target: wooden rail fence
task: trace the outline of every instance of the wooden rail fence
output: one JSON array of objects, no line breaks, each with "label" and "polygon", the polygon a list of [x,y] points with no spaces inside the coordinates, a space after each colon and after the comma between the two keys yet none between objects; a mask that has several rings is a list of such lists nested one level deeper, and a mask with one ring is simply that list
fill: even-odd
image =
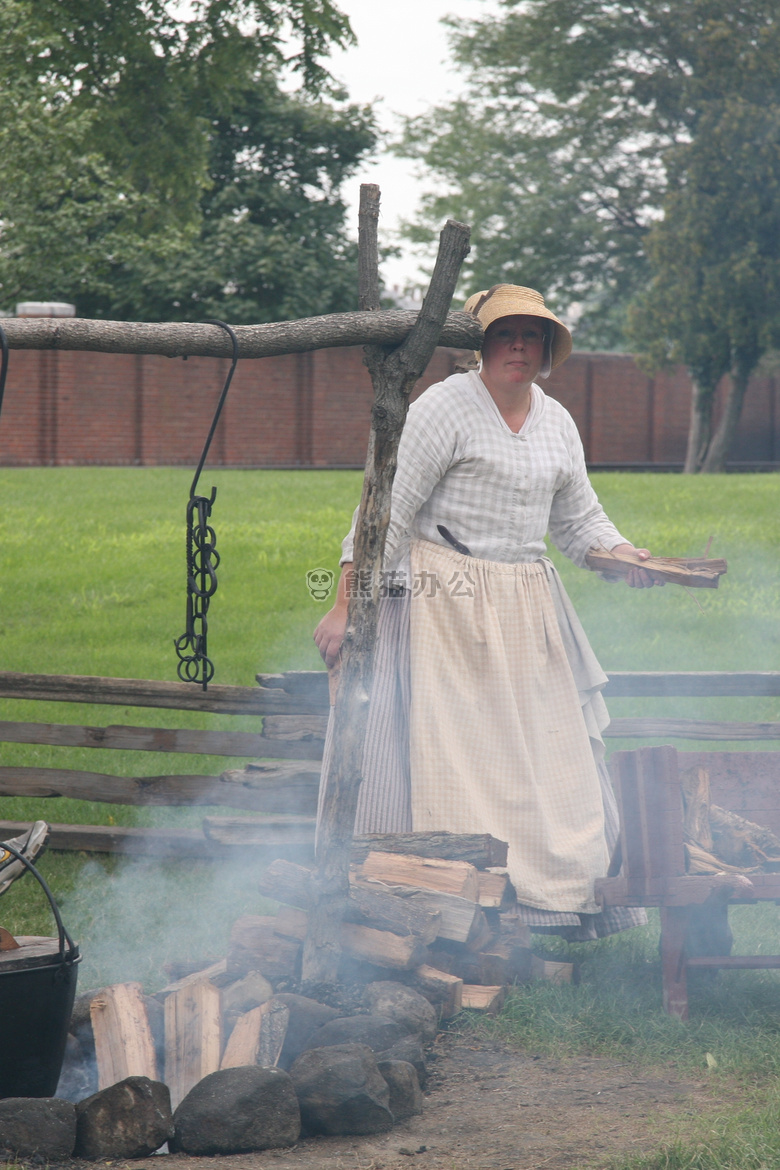
[{"label": "wooden rail fence", "polygon": [[[111,826],[54,825],[51,847],[160,856],[223,857],[242,849],[311,854],[320,770],[329,705],[326,672],[295,672],[279,675],[259,675],[257,687],[214,685],[206,691],[178,682],[0,672],[0,699],[205,712],[258,717],[258,732],[143,727],[123,724],[104,726],[0,720],[0,742],[71,748],[94,748],[235,758],[244,763],[217,774],[118,775],[60,767],[0,765],[0,796],[63,797],[130,805],[227,807],[263,814],[263,821],[244,822],[239,832],[234,818],[206,817],[203,829],[146,829]],[[607,698],[780,696],[780,672],[613,672],[604,693]],[[736,741],[780,740],[780,722],[734,722],[644,716],[614,718],[605,735],[613,738]],[[21,829],[17,822],[0,821],[0,838]]]}]

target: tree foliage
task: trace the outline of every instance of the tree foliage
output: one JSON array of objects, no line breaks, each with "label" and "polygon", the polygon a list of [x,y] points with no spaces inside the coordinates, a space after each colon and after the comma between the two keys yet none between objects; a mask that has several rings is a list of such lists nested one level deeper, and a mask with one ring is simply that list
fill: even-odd
[{"label": "tree foliage", "polygon": [[179,6],[159,0],[0,0],[4,38],[0,46],[0,300],[9,306],[19,299],[72,299],[84,315],[188,319],[220,314],[236,321],[267,320],[353,306],[352,277],[344,268],[352,253],[344,233],[340,186],[376,141],[371,111],[350,105],[332,83],[322,61],[330,48],[352,39],[348,23],[330,0],[197,0],[185,18]]},{"label": "tree foliage", "polygon": [[436,181],[414,236],[421,240],[443,214],[454,214],[473,224],[473,249],[467,271],[468,288],[478,289],[506,279],[545,288],[560,309],[576,306],[582,311],[577,338],[595,345],[622,343],[626,305],[651,277],[646,237],[662,214],[670,185],[670,166],[683,172],[685,148],[710,131],[709,105],[730,98],[761,102],[780,85],[776,0],[503,0],[501,13],[481,20],[451,22],[455,66],[464,73],[466,96],[408,124],[404,149],[430,167]]}]

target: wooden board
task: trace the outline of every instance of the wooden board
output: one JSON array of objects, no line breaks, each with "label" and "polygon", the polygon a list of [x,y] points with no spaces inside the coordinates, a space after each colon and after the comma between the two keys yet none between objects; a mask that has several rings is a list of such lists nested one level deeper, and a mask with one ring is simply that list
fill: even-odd
[{"label": "wooden board", "polygon": [[297,815],[290,815],[282,819],[257,818],[247,817],[209,817],[203,819],[203,832],[208,839],[221,845],[246,847],[291,841],[297,843],[314,845],[316,818]]},{"label": "wooden board", "polygon": [[605,738],[682,738],[692,740],[714,740],[727,741],[742,740],[751,741],[780,739],[780,722],[737,722],[673,719],[662,717],[618,717],[612,719],[609,725],[602,733]]},{"label": "wooden board", "polygon": [[281,689],[210,684],[205,693],[200,686],[178,682],[110,678],[93,676],[42,675],[3,671],[0,675],[0,697],[38,700],[206,711],[216,713],[263,716],[273,714],[328,714],[327,679],[323,699],[293,695]]},{"label": "wooden board", "polygon": [[[281,852],[304,862],[313,857],[313,840],[293,840],[293,837],[307,838],[309,833],[288,834],[286,829],[277,834],[275,828],[276,822],[269,819],[265,837],[251,845],[224,845],[207,837],[198,829],[171,828],[163,829],[116,826],[70,825],[50,822],[50,835],[47,848],[54,850],[120,854],[129,856],[209,860],[219,861],[242,856],[257,858],[273,856]],[[0,840],[11,838],[29,829],[29,822],[0,821]]]},{"label": "wooden board", "polygon": [[222,1026],[219,988],[207,981],[199,981],[167,996],[165,1003],[165,1081],[170,1090],[172,1106],[174,1110],[195,1084],[220,1067],[222,1040]]},{"label": "wooden board", "polygon": [[130,1076],[145,1076],[153,1080],[158,1079],[155,1050],[142,990],[141,983],[124,983],[103,988],[90,1002],[90,1016],[95,1044],[99,1090],[104,1089]]},{"label": "wooden board", "polygon": [[54,797],[58,796],[120,804],[177,806],[194,804],[236,807],[268,812],[315,811],[319,784],[319,770],[290,763],[273,765],[257,765],[252,768],[226,772],[220,776],[172,775],[145,777],[127,777],[53,768],[19,767],[0,767],[0,795],[15,796]]},{"label": "wooden board", "polygon": [[709,775],[711,802],[752,821],[763,825],[780,835],[780,752],[697,752],[679,751],[678,766],[681,771],[703,766]]},{"label": "wooden board", "polygon": [[270,755],[267,741],[262,735],[254,733],[184,729],[175,729],[114,725],[105,727],[59,724],[0,721],[0,742],[12,742],[58,746],[198,754],[251,758]]},{"label": "wooden board", "polygon": [[780,672],[609,672],[607,684],[602,692],[605,698],[623,697],[704,696],[780,696]]}]

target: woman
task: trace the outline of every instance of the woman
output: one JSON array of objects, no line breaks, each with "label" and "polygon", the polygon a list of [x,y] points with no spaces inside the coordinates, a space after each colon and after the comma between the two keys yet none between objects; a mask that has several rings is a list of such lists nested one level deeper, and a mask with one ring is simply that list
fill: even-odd
[{"label": "woman", "polygon": [[[645,921],[643,911],[613,910],[601,915],[594,899],[594,881],[605,874],[617,835],[617,812],[606,768],[601,733],[609,721],[600,692],[606,681],[544,547],[545,534],[580,567],[592,546],[621,551],[633,549],[606,517],[587,477],[581,442],[571,416],[534,383],[570,356],[572,336],[534,290],[503,284],[469,298],[465,305],[486,332],[479,370],[451,376],[428,390],[411,406],[399,450],[385,558],[387,575],[404,587],[384,599],[380,609],[375,672],[356,832],[431,830],[486,832],[509,842],[508,870],[517,891],[519,916],[534,929],[560,930],[575,938],[593,937]],[[352,532],[344,543],[337,605],[320,622],[313,637],[328,667],[336,664],[344,634],[351,576]],[[638,567],[627,580],[632,587],[652,585],[651,576]]]}]

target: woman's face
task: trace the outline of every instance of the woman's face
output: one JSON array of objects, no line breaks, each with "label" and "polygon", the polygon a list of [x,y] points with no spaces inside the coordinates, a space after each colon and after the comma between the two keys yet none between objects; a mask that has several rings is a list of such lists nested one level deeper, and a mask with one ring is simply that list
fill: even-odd
[{"label": "woman's face", "polygon": [[544,327],[542,319],[528,315],[513,315],[500,318],[490,324],[486,332],[482,350],[482,376],[489,388],[504,389],[528,386],[538,377],[544,354]]}]

